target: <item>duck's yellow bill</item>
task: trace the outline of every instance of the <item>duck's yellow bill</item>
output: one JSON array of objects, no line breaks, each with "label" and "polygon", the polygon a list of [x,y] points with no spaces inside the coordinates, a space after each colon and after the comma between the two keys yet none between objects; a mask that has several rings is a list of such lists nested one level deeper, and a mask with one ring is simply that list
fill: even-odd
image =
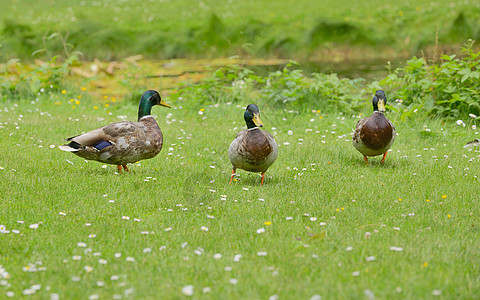
[{"label": "duck's yellow bill", "polygon": [[263,127],[263,123],[262,122],[260,119],[258,114],[254,114],[253,119],[253,121],[257,127]]},{"label": "duck's yellow bill", "polygon": [[159,105],[166,107],[171,108],[171,106],[162,100],[161,100]]},{"label": "duck's yellow bill", "polygon": [[385,104],[385,103],[384,99],[379,99],[377,106],[378,106],[378,110],[381,112],[382,112],[386,111]]}]

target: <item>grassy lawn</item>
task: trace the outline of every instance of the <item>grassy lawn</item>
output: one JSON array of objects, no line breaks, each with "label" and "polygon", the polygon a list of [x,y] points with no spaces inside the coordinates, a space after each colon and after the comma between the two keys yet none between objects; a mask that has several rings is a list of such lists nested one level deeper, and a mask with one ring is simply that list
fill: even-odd
[{"label": "grassy lawn", "polygon": [[87,96],[73,109],[65,95],[53,95],[64,103],[56,106],[48,96],[40,96],[40,101],[4,102],[0,106],[0,223],[6,233],[0,234],[0,298],[31,293],[38,299],[47,299],[54,293],[65,299],[91,298],[178,299],[193,293],[193,298],[210,299],[302,299],[373,299],[475,299],[480,295],[479,151],[463,148],[464,143],[479,137],[467,119],[465,127],[452,122],[417,117],[402,123],[392,111],[386,115],[394,122],[399,135],[383,166],[379,164],[381,157],[373,158],[369,167],[351,144],[351,133],[358,119],[348,115],[311,112],[299,112],[272,108],[264,103],[258,103],[266,130],[274,134],[279,146],[279,159],[268,171],[264,187],[260,187],[260,176],[239,170],[237,181],[228,186],[231,169],[227,154],[229,144],[244,126],[243,112],[249,101],[203,106],[164,98],[175,108],[154,107],[153,112],[164,134],[164,150],[155,158],[130,166],[131,173],[118,175],[114,166],[84,160],[56,148],[65,138],[124,118],[135,121],[138,107],[133,102],[94,109],[95,102]]}]

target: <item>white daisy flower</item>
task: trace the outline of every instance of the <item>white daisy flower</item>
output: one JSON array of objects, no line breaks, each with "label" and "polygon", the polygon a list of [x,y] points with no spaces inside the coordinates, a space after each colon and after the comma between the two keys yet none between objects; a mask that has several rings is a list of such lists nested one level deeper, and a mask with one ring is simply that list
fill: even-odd
[{"label": "white daisy flower", "polygon": [[194,286],[192,285],[187,285],[182,288],[182,293],[186,296],[192,296],[194,292]]}]

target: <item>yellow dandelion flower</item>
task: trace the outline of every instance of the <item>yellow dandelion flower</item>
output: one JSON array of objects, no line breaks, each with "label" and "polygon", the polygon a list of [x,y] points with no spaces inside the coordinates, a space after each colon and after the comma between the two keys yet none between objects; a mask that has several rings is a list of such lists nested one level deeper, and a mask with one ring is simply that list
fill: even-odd
[{"label": "yellow dandelion flower", "polygon": [[103,106],[108,107],[109,107],[109,104],[107,103]]},{"label": "yellow dandelion flower", "polygon": [[69,100],[70,103],[74,102],[74,99],[73,98]]},{"label": "yellow dandelion flower", "polygon": [[74,105],[73,104],[72,109],[75,109],[77,107]]},{"label": "yellow dandelion flower", "polygon": [[398,198],[398,201],[401,202],[403,200],[400,198]]},{"label": "yellow dandelion flower", "polygon": [[272,224],[272,222],[271,221],[267,221],[263,223],[266,225],[267,225],[267,226]]},{"label": "yellow dandelion flower", "polygon": [[81,87],[81,89],[82,91],[86,91],[86,87]]},{"label": "yellow dandelion flower", "polygon": [[108,96],[104,96],[104,99],[108,99]]},{"label": "yellow dandelion flower", "polygon": [[200,111],[202,111],[202,112],[206,110],[203,108],[201,108]]},{"label": "yellow dandelion flower", "polygon": [[323,116],[319,116],[319,119],[323,119]]},{"label": "yellow dandelion flower", "polygon": [[428,199],[426,199],[426,202],[430,202],[430,200]]},{"label": "yellow dandelion flower", "polygon": [[337,208],[336,211],[339,212],[341,210]]},{"label": "yellow dandelion flower", "polygon": [[342,207],[341,210],[344,210],[344,207]]},{"label": "yellow dandelion flower", "polygon": [[66,94],[66,90],[62,90],[61,92],[62,94]]},{"label": "yellow dandelion flower", "polygon": [[82,98],[82,95],[78,95],[77,98],[80,99]]},{"label": "yellow dandelion flower", "polygon": [[112,96],[111,99],[111,101],[115,103],[116,102],[116,98]]},{"label": "yellow dandelion flower", "polygon": [[93,106],[94,109],[98,109],[98,106]]},{"label": "yellow dandelion flower", "polygon": [[320,113],[320,110],[317,110],[316,113]]},{"label": "yellow dandelion flower", "polygon": [[446,216],[449,218],[452,216],[449,214]]},{"label": "yellow dandelion flower", "polygon": [[428,263],[426,262],[424,262],[423,267],[428,267]]},{"label": "yellow dandelion flower", "polygon": [[442,195],[441,197],[445,199],[447,196],[448,195]]},{"label": "yellow dandelion flower", "polygon": [[75,102],[76,105],[79,105],[80,103],[79,99],[78,101],[77,99]]}]

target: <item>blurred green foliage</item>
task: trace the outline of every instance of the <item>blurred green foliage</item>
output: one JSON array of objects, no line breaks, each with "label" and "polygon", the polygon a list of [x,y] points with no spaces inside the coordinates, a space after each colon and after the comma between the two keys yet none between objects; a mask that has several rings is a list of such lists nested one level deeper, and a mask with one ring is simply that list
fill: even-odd
[{"label": "blurred green foliage", "polygon": [[49,62],[44,62],[39,65],[35,65],[32,69],[28,69],[23,66],[18,59],[11,59],[5,64],[5,68],[19,75],[17,76],[12,76],[6,73],[0,75],[0,100],[6,101],[9,99],[26,99],[34,97],[42,91],[47,90],[51,93],[58,92],[68,87],[73,84],[69,78],[72,73],[72,68],[78,65],[81,53],[77,52],[73,52],[65,59],[57,63],[58,56],[54,56]]},{"label": "blurred green foliage", "polygon": [[480,53],[473,50],[474,40],[468,40],[462,50],[464,56],[458,57],[455,55],[441,55],[441,62],[429,62],[424,58],[420,58],[414,57],[408,61],[406,66],[395,70],[388,76],[384,79],[380,81],[380,85],[393,91],[395,96],[401,99],[405,105],[411,108],[422,110],[426,114],[448,117],[457,117],[471,113],[475,115],[480,115]]},{"label": "blurred green foliage", "polygon": [[[301,6],[297,1],[287,0],[272,2],[267,0],[223,1],[219,0],[145,1],[141,0],[123,1],[108,0],[98,1],[49,0],[45,3],[31,0],[8,1],[5,9],[0,12],[1,60],[6,61],[11,58],[30,59],[35,58],[50,59],[49,52],[37,52],[33,58],[31,54],[40,48],[49,48],[53,54],[63,50],[66,41],[84,54],[86,59],[112,60],[131,55],[142,54],[149,58],[208,57],[239,55],[259,56],[308,57],[324,50],[339,47],[358,47],[372,51],[383,51],[387,49],[410,56],[420,49],[435,44],[437,29],[440,45],[459,44],[469,38],[476,39],[480,36],[480,4],[473,1],[453,2],[449,0],[430,1],[424,0],[408,2],[370,0],[353,3],[347,0],[303,1]],[[45,39],[53,33],[61,34],[65,39]]]}]

